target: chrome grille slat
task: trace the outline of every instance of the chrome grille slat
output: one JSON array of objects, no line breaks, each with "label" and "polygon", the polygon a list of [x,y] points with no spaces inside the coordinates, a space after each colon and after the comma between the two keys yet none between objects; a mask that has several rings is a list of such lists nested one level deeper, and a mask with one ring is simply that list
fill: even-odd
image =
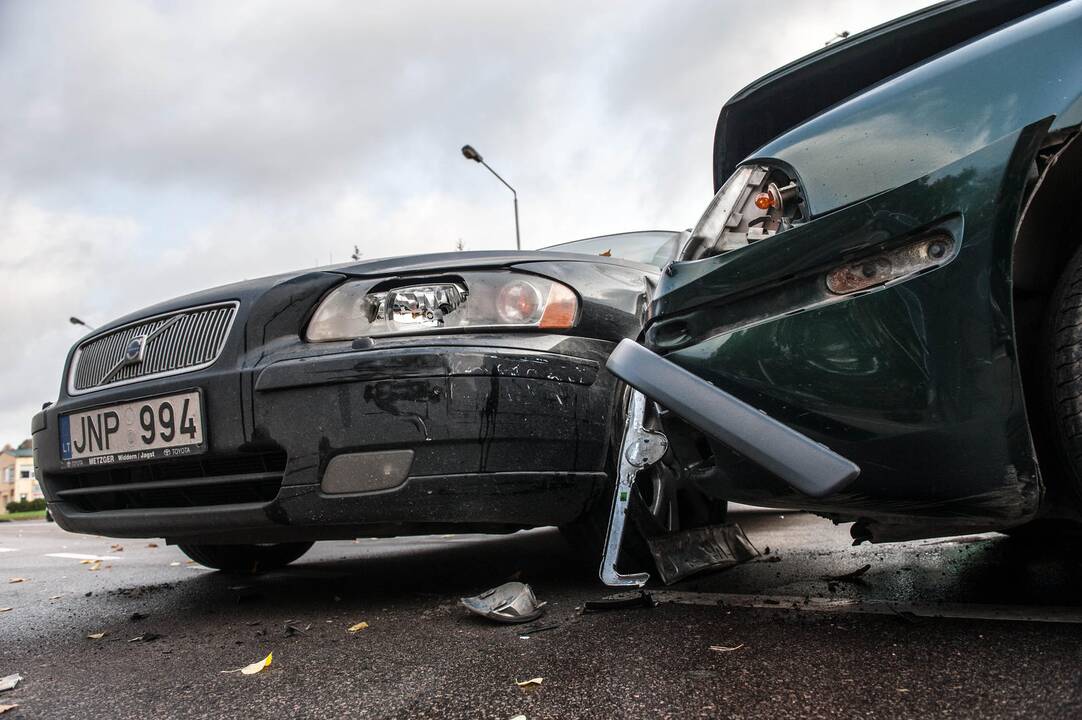
[{"label": "chrome grille slat", "polygon": [[[190,371],[213,363],[220,356],[236,315],[238,303],[228,302],[179,310],[163,315],[137,321],[92,338],[78,346],[69,375],[69,392],[76,394],[114,385],[135,382],[153,377]],[[142,361],[121,367],[105,377],[121,361],[130,342],[138,336],[151,334],[173,320],[170,325],[149,340],[144,348]]]}]

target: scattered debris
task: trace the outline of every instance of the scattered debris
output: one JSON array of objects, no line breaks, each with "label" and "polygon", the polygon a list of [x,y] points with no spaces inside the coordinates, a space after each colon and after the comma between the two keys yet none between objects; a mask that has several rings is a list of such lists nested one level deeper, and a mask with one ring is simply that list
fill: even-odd
[{"label": "scattered debris", "polygon": [[521,688],[528,689],[540,687],[544,681],[544,677],[537,677],[522,681],[516,681],[516,685]]},{"label": "scattered debris", "polygon": [[0,607],[0,613],[12,611],[14,609],[11,607]]},{"label": "scattered debris", "polygon": [[542,626],[523,629],[519,634],[520,639],[528,639],[533,635],[559,628],[561,626],[553,624],[555,625]]},{"label": "scattered debris", "polygon": [[251,675],[256,674],[272,664],[273,652],[264,657],[264,659],[251,664],[244,667],[232,670],[220,671],[223,673],[232,673],[239,672],[245,675]]},{"label": "scattered debris", "polygon": [[870,563],[865,565],[853,571],[841,575],[831,576],[823,576],[821,579],[829,581],[840,582],[863,582],[862,577],[871,567]]},{"label": "scattered debris", "polygon": [[8,583],[11,584],[23,583],[26,582],[26,579],[21,577],[9,577]]},{"label": "scattered debris", "polygon": [[101,568],[101,560],[95,560],[91,562],[88,571],[99,571]]},{"label": "scattered debris", "polygon": [[730,647],[718,645],[713,645],[709,646],[709,650],[717,652],[730,652],[738,650],[744,647],[744,643],[738,644],[740,645]]},{"label": "scattered debris", "polygon": [[122,552],[124,549],[122,545],[118,544],[112,544],[110,549],[114,552]]},{"label": "scattered debris", "polygon": [[79,564],[82,564],[87,565],[97,561],[90,559],[84,559],[86,558],[79,560]]},{"label": "scattered debris", "polygon": [[355,634],[368,628],[369,624],[364,621],[358,623],[353,625],[347,629],[347,632]]},{"label": "scattered debris", "polygon": [[146,547],[148,548],[155,549],[159,547],[157,543],[148,543]]},{"label": "scattered debris", "polygon": [[0,704],[0,715],[1,715],[11,710],[18,708],[20,706],[17,704]]},{"label": "scattered debris", "polygon": [[697,573],[729,567],[752,559],[761,555],[737,524],[724,524],[685,530],[646,538],[661,579],[667,585]]},{"label": "scattered debris", "polygon": [[582,614],[614,610],[629,609],[645,607],[650,608],[656,607],[658,603],[651,593],[644,590],[635,595],[614,597],[587,601],[582,605]]},{"label": "scattered debris", "polygon": [[151,632],[147,632],[132,638],[127,641],[128,643],[141,642],[148,643],[159,639],[163,636],[159,634]]},{"label": "scattered debris", "polygon": [[48,597],[49,601],[56,600],[63,598],[65,596],[62,594],[58,595],[56,595]]},{"label": "scattered debris", "polygon": [[505,583],[473,597],[461,598],[460,603],[473,613],[500,623],[523,623],[533,621],[543,614],[546,603],[538,601],[529,585],[517,581]]},{"label": "scattered debris", "polygon": [[105,637],[108,633],[108,631],[104,631],[102,632],[94,633],[86,635],[87,639],[99,640]]},{"label": "scattered debris", "polygon": [[12,690],[16,688],[16,687],[23,678],[20,674],[16,673],[0,678],[0,692]]},{"label": "scattered debris", "polygon": [[133,612],[129,618],[130,622],[135,622],[140,621],[147,618],[149,615],[139,612]]}]

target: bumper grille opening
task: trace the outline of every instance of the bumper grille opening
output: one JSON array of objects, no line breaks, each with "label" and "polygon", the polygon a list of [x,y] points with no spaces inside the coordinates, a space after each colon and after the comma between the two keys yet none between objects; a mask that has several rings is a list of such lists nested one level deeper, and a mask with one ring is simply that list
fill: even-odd
[{"label": "bumper grille opening", "polygon": [[240,503],[267,502],[275,498],[281,486],[287,457],[284,451],[258,454],[161,462],[142,465],[91,470],[76,473],[48,474],[45,478],[46,484],[58,498],[86,512],[113,510],[196,507]]}]

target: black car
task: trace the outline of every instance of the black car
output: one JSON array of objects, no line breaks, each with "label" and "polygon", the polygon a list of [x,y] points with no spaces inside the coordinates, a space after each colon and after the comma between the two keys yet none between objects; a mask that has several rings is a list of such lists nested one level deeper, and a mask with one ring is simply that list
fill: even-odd
[{"label": "black car", "polygon": [[66,530],[120,537],[164,537],[206,566],[228,569],[271,568],[298,558],[315,540],[441,532],[504,532],[549,524],[577,528],[573,535],[600,542],[611,491],[614,441],[620,438],[624,386],[604,369],[605,359],[619,340],[639,335],[647,289],[687,240],[688,234],[656,231],[602,236],[531,252],[465,252],[376,260],[248,281],[181,297],[118,319],[82,339],[69,353],[59,399],[33,418],[35,458],[51,513]]}]

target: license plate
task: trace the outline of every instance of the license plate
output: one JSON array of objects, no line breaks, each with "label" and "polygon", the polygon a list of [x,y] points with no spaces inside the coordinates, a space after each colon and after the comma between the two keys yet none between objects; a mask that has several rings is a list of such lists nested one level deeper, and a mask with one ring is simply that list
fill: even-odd
[{"label": "license plate", "polygon": [[172,395],[140,400],[59,416],[61,458],[65,467],[77,467],[149,460],[197,454],[206,450],[200,391],[191,391]]}]

